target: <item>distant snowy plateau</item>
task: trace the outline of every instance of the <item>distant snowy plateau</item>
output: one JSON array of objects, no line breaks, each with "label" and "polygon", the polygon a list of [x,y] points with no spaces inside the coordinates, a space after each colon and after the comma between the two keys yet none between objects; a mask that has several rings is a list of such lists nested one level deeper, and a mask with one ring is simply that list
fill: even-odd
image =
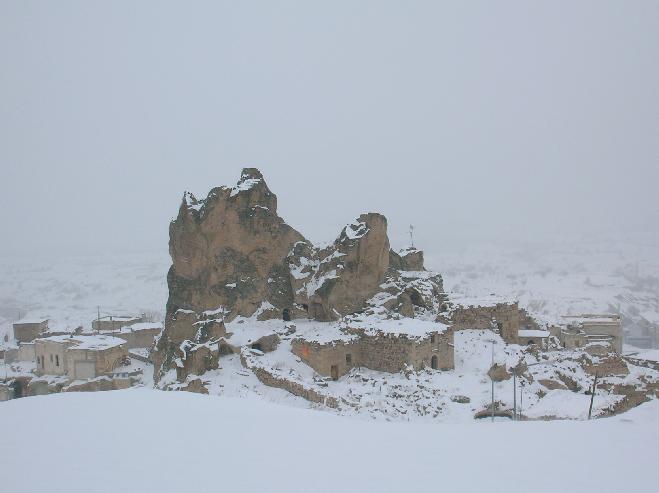
[{"label": "distant snowy plateau", "polygon": [[[320,379],[291,353],[286,337],[278,349],[253,361],[310,384],[350,405],[333,410],[261,383],[234,354],[221,359],[221,368],[203,374],[210,396],[152,390],[148,371],[142,387],[112,392],[60,394],[25,398],[0,403],[0,422],[3,426],[1,456],[3,476],[1,491],[30,492],[53,490],[52,478],[66,474],[67,491],[270,491],[274,492],[461,491],[547,492],[566,491],[653,491],[659,483],[659,402],[655,399],[618,416],[585,422],[588,413],[590,395],[559,388],[544,391],[540,400],[534,387],[516,397],[527,419],[566,418],[572,421],[498,422],[474,419],[474,413],[487,407],[492,395],[487,372],[493,362],[511,364],[523,356],[536,379],[555,378],[554,371],[570,372],[577,388],[589,388],[591,377],[570,367],[559,351],[532,362],[522,346],[508,345],[490,331],[469,330],[455,333],[455,370],[389,374],[358,367],[337,382]],[[625,329],[632,330],[641,317],[659,319],[659,256],[656,242],[558,244],[510,248],[483,246],[459,252],[426,251],[426,267],[443,274],[445,291],[471,297],[501,296],[515,299],[541,323],[550,323],[565,314],[621,312]],[[81,325],[88,330],[100,307],[101,315],[142,315],[162,321],[167,297],[166,274],[171,262],[165,251],[132,254],[0,259],[0,338],[7,334],[11,344],[12,322],[19,317],[48,317],[51,329],[70,330]],[[269,330],[280,321],[255,322],[227,325],[236,334]],[[617,402],[610,393],[596,397],[592,414],[602,416]],[[496,400],[512,403],[513,383],[509,380],[495,383]],[[630,374],[620,379],[619,385],[638,380],[640,373],[630,365]],[[299,331],[317,330],[313,322],[297,321]],[[625,353],[640,351],[626,344]]]}]

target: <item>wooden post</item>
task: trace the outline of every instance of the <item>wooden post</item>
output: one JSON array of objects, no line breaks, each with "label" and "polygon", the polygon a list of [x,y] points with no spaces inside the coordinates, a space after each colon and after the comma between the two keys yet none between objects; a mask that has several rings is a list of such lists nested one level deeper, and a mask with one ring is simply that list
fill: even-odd
[{"label": "wooden post", "polygon": [[589,408],[588,417],[589,421],[591,419],[593,403],[596,390],[598,377],[598,373],[596,371],[592,389],[591,396],[590,404]]},{"label": "wooden post", "polygon": [[517,369],[513,368],[513,401],[514,399],[513,408],[513,420],[517,420],[517,416],[516,395],[516,370]]}]

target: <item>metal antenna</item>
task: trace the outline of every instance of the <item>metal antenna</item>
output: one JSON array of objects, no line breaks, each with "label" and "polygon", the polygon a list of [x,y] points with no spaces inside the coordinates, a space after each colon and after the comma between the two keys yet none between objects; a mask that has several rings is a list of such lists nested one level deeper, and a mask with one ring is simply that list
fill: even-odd
[{"label": "metal antenna", "polygon": [[413,233],[414,227],[415,226],[411,225],[409,227],[409,232],[411,240],[411,244],[412,248],[414,248],[414,244]]}]

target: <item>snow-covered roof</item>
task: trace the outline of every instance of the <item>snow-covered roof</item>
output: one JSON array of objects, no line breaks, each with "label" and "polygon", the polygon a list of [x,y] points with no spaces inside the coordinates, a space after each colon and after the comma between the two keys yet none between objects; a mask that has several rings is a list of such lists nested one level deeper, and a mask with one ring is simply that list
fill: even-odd
[{"label": "snow-covered roof", "polygon": [[142,330],[159,329],[160,331],[163,327],[163,324],[160,322],[139,322],[141,323],[136,323],[132,325],[128,326],[121,327],[120,332],[134,332]]},{"label": "snow-covered roof", "polygon": [[38,324],[42,323],[47,322],[50,320],[47,318],[40,318],[37,317],[33,318],[24,318],[17,321],[13,323],[14,325],[31,324]]},{"label": "snow-covered roof", "polygon": [[378,333],[398,335],[406,335],[414,337],[424,337],[433,332],[442,333],[448,329],[447,325],[442,323],[411,318],[406,317],[398,319],[383,319],[374,317],[370,317],[363,320],[356,319],[348,322],[350,328],[360,329],[364,330],[366,334],[374,334]]},{"label": "snow-covered roof", "polygon": [[59,335],[40,339],[36,339],[39,341],[45,341],[63,344],[67,344],[69,348],[74,349],[99,350],[103,350],[123,345],[127,342],[123,339],[106,335],[78,335],[74,336],[66,335]]},{"label": "snow-covered roof", "polygon": [[620,323],[620,319],[618,315],[612,314],[600,314],[594,315],[586,314],[584,315],[566,315],[562,317],[566,323],[575,324],[606,324],[617,325]]},{"label": "snow-covered roof", "polygon": [[501,304],[512,304],[517,302],[517,299],[494,294],[490,294],[489,296],[472,296],[459,293],[448,293],[449,300],[458,306],[467,307],[492,307]]},{"label": "snow-covered roof", "polygon": [[140,320],[140,318],[139,317],[129,316],[105,316],[98,319],[94,319],[97,320],[103,321],[122,322],[128,322],[136,320]]},{"label": "snow-covered roof", "polygon": [[659,324],[659,312],[655,311],[645,311],[640,314],[641,317],[647,321],[653,324]]},{"label": "snow-covered roof", "polygon": [[543,330],[521,329],[518,332],[518,337],[527,338],[527,337],[534,338],[544,338],[549,337],[550,333],[549,331]]}]

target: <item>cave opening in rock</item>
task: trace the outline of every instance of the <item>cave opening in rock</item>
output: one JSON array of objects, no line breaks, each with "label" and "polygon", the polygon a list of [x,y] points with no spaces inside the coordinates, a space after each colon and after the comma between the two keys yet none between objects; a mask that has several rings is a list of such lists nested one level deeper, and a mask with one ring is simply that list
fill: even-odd
[{"label": "cave opening in rock", "polygon": [[284,321],[291,321],[290,310],[289,308],[285,308],[282,313],[282,317]]}]

